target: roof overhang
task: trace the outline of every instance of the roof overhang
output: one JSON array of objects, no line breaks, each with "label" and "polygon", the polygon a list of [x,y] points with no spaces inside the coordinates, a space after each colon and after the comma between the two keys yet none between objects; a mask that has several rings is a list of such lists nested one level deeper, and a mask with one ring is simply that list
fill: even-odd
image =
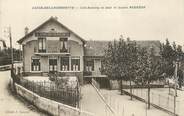
[{"label": "roof overhang", "polygon": [[31,36],[37,31],[41,28],[46,24],[50,22],[51,21],[52,21],[63,27],[67,30],[72,33],[82,41],[84,45],[86,42],[86,40],[81,37],[70,29],[61,23],[56,19],[53,17],[50,18],[42,24],[40,25],[36,28],[17,41],[19,44],[23,44],[21,43],[27,38]]}]

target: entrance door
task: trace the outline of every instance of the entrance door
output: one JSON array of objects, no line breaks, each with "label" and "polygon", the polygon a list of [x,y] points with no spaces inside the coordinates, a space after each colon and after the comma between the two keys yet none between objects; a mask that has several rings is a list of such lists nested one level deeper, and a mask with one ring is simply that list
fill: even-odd
[{"label": "entrance door", "polygon": [[49,72],[53,73],[57,72],[57,59],[49,59]]}]

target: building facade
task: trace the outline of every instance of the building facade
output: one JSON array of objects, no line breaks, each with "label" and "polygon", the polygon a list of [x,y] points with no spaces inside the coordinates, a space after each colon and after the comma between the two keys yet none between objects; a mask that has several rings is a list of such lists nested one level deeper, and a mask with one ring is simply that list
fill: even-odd
[{"label": "building facade", "polygon": [[28,29],[26,28],[25,36],[18,41],[18,43],[22,45],[23,53],[23,71],[28,74],[36,74],[34,75],[45,74],[54,72],[58,72],[62,75],[75,75],[80,78],[79,79],[82,84],[83,82],[84,73],[85,71],[90,72],[94,72],[94,74],[96,74],[100,75],[100,71],[99,70],[101,63],[100,58],[91,58],[89,55],[88,58],[85,58],[85,53],[87,53],[85,49],[85,46],[87,42],[78,35],[59,22],[56,18],[52,17],[51,18],[42,24],[32,31],[28,33]]},{"label": "building facade", "polygon": [[[25,28],[25,36],[17,42],[22,45],[23,55],[23,71],[28,75],[43,75],[56,72],[63,76],[71,75],[72,76],[76,75],[82,84],[84,80],[89,80],[93,77],[104,81],[100,82],[106,82],[103,80],[107,80],[106,76],[101,73],[102,62],[102,58],[104,54],[104,48],[107,48],[108,41],[87,41],[75,33],[67,27],[59,22],[56,17],[51,17],[46,21],[42,24],[30,32],[28,32],[28,28]],[[145,47],[147,43],[155,45],[159,45],[159,41],[158,44],[154,44],[154,42],[143,42]]]}]

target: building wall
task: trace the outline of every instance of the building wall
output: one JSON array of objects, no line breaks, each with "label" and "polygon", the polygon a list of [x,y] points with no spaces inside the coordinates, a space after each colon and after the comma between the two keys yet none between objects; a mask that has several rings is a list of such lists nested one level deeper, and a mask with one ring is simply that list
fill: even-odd
[{"label": "building wall", "polygon": [[[83,83],[83,79],[84,63],[84,55],[85,57],[84,50],[84,42],[77,36],[73,33],[68,30],[64,27],[54,22],[52,22],[45,24],[42,28],[36,31],[37,32],[41,32],[52,33],[50,32],[70,33],[70,35],[68,38],[68,42],[67,46],[69,54],[70,55],[61,55],[60,53],[61,47],[61,43],[59,39],[61,37],[46,37],[46,53],[39,54],[38,51],[38,37],[36,37],[34,33],[24,40],[22,44],[23,44],[23,55],[24,67],[24,71],[29,73],[30,74],[36,74],[41,75],[49,72],[49,59],[53,58],[56,59],[57,59],[57,71],[62,75],[70,75],[74,76],[74,75],[78,77],[81,84]],[[61,71],[60,61],[60,57],[62,57],[63,56],[69,56],[69,71]],[[80,71],[71,71],[71,58],[74,57],[80,57]],[[94,74],[97,78],[99,74],[100,76],[101,74],[100,70],[101,66],[101,60],[97,58],[95,58],[94,61],[94,70],[92,73],[93,76]],[[35,72],[36,71],[31,71],[31,61],[32,57],[41,59],[40,60],[40,69],[42,70]],[[54,53],[59,53],[56,55],[52,54]],[[43,55],[43,54],[47,54],[48,55]]]},{"label": "building wall", "polygon": [[83,49],[83,45],[81,45],[76,42],[72,40],[69,40],[69,43],[68,41],[71,56],[80,56],[80,70],[83,71],[84,61],[83,63],[84,59],[83,61],[84,52]]},{"label": "building wall", "polygon": [[[31,36],[26,39],[23,43],[24,48],[23,46],[24,67],[24,71],[27,72],[31,72],[31,58],[33,57],[39,57],[40,59],[41,67],[41,71],[44,72],[48,72],[49,70],[49,60],[50,56],[36,56],[35,53],[36,52],[38,52],[38,37],[36,37],[33,33]],[[80,71],[83,71],[83,64],[84,66],[83,59],[84,53],[83,46],[83,42],[77,36],[72,33],[70,33],[70,37],[68,37],[68,47],[70,54],[69,56],[71,56],[70,59],[73,56],[80,56]],[[46,38],[46,52],[50,52],[54,51],[60,53],[60,44],[59,37],[47,37]],[[54,28],[56,32],[69,32],[69,31],[55,23],[49,23],[47,24],[37,31],[38,32],[49,32]],[[57,64],[58,62],[58,71],[60,71],[60,57],[58,56],[53,56],[53,57],[58,59]],[[48,40],[47,40],[48,38],[50,39]],[[56,49],[58,50],[55,50]]]},{"label": "building wall", "polygon": [[34,47],[37,46],[37,41],[31,41],[29,42],[25,45],[23,46],[23,50],[24,64],[25,64],[24,67],[24,71],[26,72],[30,72],[31,70],[31,57],[34,56]]},{"label": "building wall", "polygon": [[49,72],[49,64],[48,57],[46,55],[45,57],[41,57],[41,70],[44,72]]}]

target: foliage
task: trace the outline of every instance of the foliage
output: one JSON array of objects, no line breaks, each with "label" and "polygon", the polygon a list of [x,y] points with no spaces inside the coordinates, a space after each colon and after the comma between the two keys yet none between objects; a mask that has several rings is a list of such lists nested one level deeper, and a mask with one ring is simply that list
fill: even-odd
[{"label": "foliage", "polygon": [[[109,42],[108,47],[105,51],[105,55],[103,60],[104,64],[104,69],[103,69],[105,73],[109,78],[114,79],[120,79],[121,81],[121,88],[120,88],[122,91],[122,80],[129,80],[130,84],[130,92],[132,92],[132,87],[131,82],[133,81],[137,83],[141,83],[143,85],[147,85],[148,89],[148,108],[150,108],[150,83],[153,81],[162,79],[164,77],[163,74],[165,74],[168,76],[174,75],[174,71],[175,67],[173,66],[175,61],[178,59],[182,61],[183,57],[182,47],[178,45],[178,47],[174,42],[172,46],[171,46],[169,41],[166,38],[166,43],[160,45],[160,56],[156,56],[155,53],[154,49],[151,45],[149,49],[145,48],[137,47],[136,42],[132,41],[131,42],[129,38],[128,37],[126,42],[122,37],[121,37],[118,42],[115,39],[113,43]],[[178,71],[180,71],[179,75],[181,76],[181,70]]]},{"label": "foliage", "polygon": [[134,77],[135,75],[135,70],[137,66],[136,67],[137,55],[137,50],[136,43],[132,41],[129,40],[129,39],[126,41],[125,42],[123,38],[120,38],[119,41],[114,40],[114,42],[113,43],[109,42],[108,47],[109,48],[105,50],[105,55],[103,60],[104,64],[104,67],[103,72],[107,75],[112,79],[120,79],[129,80],[128,76],[129,77]]},{"label": "foliage", "polygon": [[183,54],[182,47],[180,45],[176,45],[176,44],[174,41],[172,45],[170,43],[168,39],[167,38],[165,44],[163,44],[162,43],[160,52],[162,63],[162,71],[167,75],[165,76],[170,77],[174,75],[174,71],[175,67],[174,67],[175,65],[174,64],[178,59],[178,61],[182,61],[183,59]]},{"label": "foliage", "polygon": [[[11,49],[9,48],[5,48],[7,49],[0,50],[0,65],[6,65],[11,63]],[[18,49],[13,48],[13,53],[14,61],[20,61],[21,59],[22,51]]]},{"label": "foliage", "polygon": [[[128,37],[126,42],[123,38],[120,38],[119,41],[114,40],[114,42],[109,42],[108,47],[109,48],[105,50],[105,55],[103,60],[105,69],[103,69],[106,75],[108,75],[109,78],[114,79],[133,80],[139,82],[143,82],[144,85],[147,81],[157,80],[157,79],[162,72],[161,71],[161,63],[160,59],[155,56],[154,49],[155,48],[152,48],[149,50],[145,48],[137,47],[136,43],[135,41],[131,41]],[[151,73],[151,76],[148,80],[148,78],[150,75]]]}]

